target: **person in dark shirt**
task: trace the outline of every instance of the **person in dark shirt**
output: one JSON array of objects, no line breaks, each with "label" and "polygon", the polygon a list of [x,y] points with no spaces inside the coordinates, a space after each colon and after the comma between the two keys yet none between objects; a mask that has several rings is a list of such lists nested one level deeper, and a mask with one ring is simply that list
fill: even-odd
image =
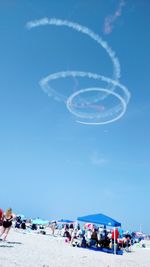
[{"label": "person in dark shirt", "polygon": [[1,231],[0,236],[4,235],[3,240],[5,241],[7,237],[9,232],[12,225],[13,218],[12,209],[10,208],[9,207],[3,215],[2,218],[3,223],[2,221],[2,227]]}]

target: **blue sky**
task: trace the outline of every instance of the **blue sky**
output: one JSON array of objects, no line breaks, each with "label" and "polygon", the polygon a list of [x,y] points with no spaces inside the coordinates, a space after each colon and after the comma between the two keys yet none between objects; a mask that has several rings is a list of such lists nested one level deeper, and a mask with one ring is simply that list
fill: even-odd
[{"label": "blue sky", "polygon": [[[143,231],[150,232],[149,222],[150,218],[148,211],[150,200],[149,192],[150,184],[149,176],[150,156],[150,124],[150,93],[149,89],[150,79],[149,73],[150,67],[150,34],[149,30],[150,20],[149,12],[150,4],[148,0],[124,1],[111,0],[107,1],[101,0],[43,0],[36,1],[0,0],[0,31],[1,37],[0,48],[0,67],[1,71],[0,80],[0,152],[1,202],[0,206],[4,209],[11,206],[16,213],[23,213],[27,216],[34,217],[38,216],[48,219],[60,218],[75,219],[79,216],[96,213],[103,213],[120,221],[125,229],[139,230],[141,224]],[[121,74],[120,83],[126,86],[132,95],[124,116],[115,122],[109,124],[93,126],[76,123],[76,117],[68,111],[64,102],[58,101],[44,93],[39,84],[40,80],[50,74],[55,72],[75,70],[95,73],[113,78],[113,70],[112,63],[105,50],[99,46],[87,36],[67,28],[47,25],[28,30],[26,26],[28,21],[39,20],[45,17],[72,21],[87,27],[100,36],[115,52],[119,60],[121,68]],[[69,95],[80,88],[81,79],[60,79],[54,82],[55,88]],[[111,15],[112,20],[110,33],[104,31],[105,20]],[[91,81],[85,78],[85,85],[91,87]],[[114,15],[116,11],[120,12],[118,17]]]}]

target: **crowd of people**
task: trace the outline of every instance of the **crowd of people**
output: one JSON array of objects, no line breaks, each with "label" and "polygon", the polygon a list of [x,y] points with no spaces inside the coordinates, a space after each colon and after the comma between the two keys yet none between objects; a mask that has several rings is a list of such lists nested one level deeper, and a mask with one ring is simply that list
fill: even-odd
[{"label": "crowd of people", "polygon": [[131,245],[132,236],[128,233],[123,234],[123,231],[121,227],[113,229],[112,232],[110,229],[106,229],[106,226],[97,227],[96,225],[90,224],[84,224],[82,229],[78,223],[78,226],[73,228],[72,226],[74,225],[70,224],[70,226],[69,226],[65,229],[64,236],[66,236],[66,242],[67,242],[74,246],[89,247],[103,248],[112,249],[114,248],[114,243],[116,246],[116,250],[120,250],[124,248],[129,248]]},{"label": "crowd of people", "polygon": [[[130,234],[129,232],[124,233],[121,227],[110,230],[110,228],[107,229],[106,226],[101,226],[99,227],[93,224],[89,223],[83,224],[82,228],[78,222],[78,224],[74,222],[68,223],[63,223],[61,224],[56,221],[51,221],[46,226],[51,232],[51,236],[60,235],[65,238],[65,242],[69,243],[73,246],[90,247],[100,248],[113,249],[115,243],[116,249],[120,250],[124,249],[129,249],[133,242],[134,237],[134,233]],[[9,232],[13,224],[14,228],[18,229],[27,230],[40,230],[39,233],[46,234],[45,226],[41,225],[37,225],[31,221],[21,217],[14,214],[13,213],[11,208],[8,208],[4,213],[2,209],[0,209],[0,240],[6,241]]]}]

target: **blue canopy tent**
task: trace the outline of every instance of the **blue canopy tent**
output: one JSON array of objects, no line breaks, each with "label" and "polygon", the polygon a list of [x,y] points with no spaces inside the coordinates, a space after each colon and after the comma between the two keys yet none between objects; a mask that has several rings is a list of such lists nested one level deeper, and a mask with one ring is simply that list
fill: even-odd
[{"label": "blue canopy tent", "polygon": [[[122,225],[121,224],[121,223],[115,220],[110,217],[107,216],[103,214],[92,214],[94,215],[89,215],[81,217],[79,217],[78,216],[77,221],[81,221],[90,223],[99,224],[106,226],[114,227],[115,228]],[[116,247],[114,244],[114,254],[116,254]]]},{"label": "blue canopy tent", "polygon": [[73,221],[66,219],[62,219],[57,221],[59,223],[66,224],[64,223],[68,224],[67,223],[69,224],[74,222]]},{"label": "blue canopy tent", "polygon": [[88,222],[96,224],[101,224],[106,226],[115,227],[121,226],[121,224],[122,223],[118,222],[110,217],[107,216],[103,214],[92,214],[94,215],[89,215],[81,217],[78,217],[77,220],[79,221]]}]

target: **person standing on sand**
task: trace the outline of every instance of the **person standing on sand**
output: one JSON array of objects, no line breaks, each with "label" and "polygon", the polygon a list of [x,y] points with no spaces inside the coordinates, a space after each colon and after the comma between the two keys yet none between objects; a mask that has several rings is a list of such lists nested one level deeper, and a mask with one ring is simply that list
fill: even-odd
[{"label": "person standing on sand", "polygon": [[2,221],[2,227],[0,235],[0,238],[3,234],[3,241],[5,241],[7,237],[9,232],[12,225],[12,221],[14,217],[13,218],[12,209],[10,208],[8,208],[4,214],[3,212],[2,219],[3,223]]},{"label": "person standing on sand", "polygon": [[52,235],[54,236],[56,227],[57,225],[56,221],[52,221],[51,226]]}]

